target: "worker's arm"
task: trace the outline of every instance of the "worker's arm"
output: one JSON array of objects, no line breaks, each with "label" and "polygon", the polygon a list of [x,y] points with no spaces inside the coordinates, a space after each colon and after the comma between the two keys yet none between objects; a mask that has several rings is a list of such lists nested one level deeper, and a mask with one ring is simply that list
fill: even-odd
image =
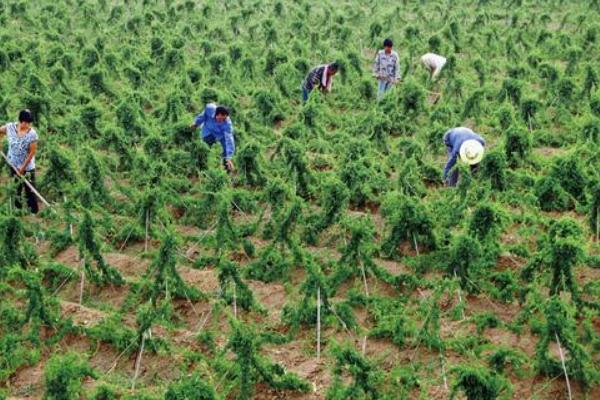
[{"label": "worker's arm", "polygon": [[225,122],[227,125],[223,137],[222,141],[223,151],[223,156],[226,168],[230,172],[234,171],[234,167],[233,163],[232,158],[235,152],[235,142],[232,125],[230,121]]},{"label": "worker's arm", "polygon": [[449,154],[449,158],[444,169],[443,177],[444,181],[446,181],[449,173],[456,163],[458,156],[459,152],[459,148],[455,149],[453,148],[450,152]]},{"label": "worker's arm", "polygon": [[29,151],[27,156],[22,165],[18,167],[18,171],[20,175],[23,175],[26,171],[27,166],[35,155],[37,150],[37,141],[33,141],[29,146]]},{"label": "worker's arm", "polygon": [[193,124],[189,127],[192,129],[195,129],[202,125],[204,123],[205,119],[205,111],[201,112],[203,113],[198,114],[194,120]]},{"label": "worker's arm", "polygon": [[6,135],[7,131],[7,125],[4,125],[0,126],[0,137],[3,137],[1,136]]}]

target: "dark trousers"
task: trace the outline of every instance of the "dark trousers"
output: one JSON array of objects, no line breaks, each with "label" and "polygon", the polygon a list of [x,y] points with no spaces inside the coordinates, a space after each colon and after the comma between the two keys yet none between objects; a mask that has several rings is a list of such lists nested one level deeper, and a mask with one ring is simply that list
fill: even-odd
[{"label": "dark trousers", "polygon": [[[458,182],[459,174],[458,168],[453,168],[453,169],[450,173],[447,179],[448,185],[448,186],[452,187],[456,186]],[[470,166],[471,174],[473,175],[477,174],[477,173],[479,169],[479,164],[475,164]]]},{"label": "dark trousers", "polygon": [[[209,147],[213,147],[211,146],[216,143],[216,139],[214,136],[210,135],[209,136],[203,137],[202,139]],[[227,173],[231,173],[231,172],[227,165],[226,161],[224,157],[225,157],[225,145],[224,140],[220,142],[223,148],[223,166],[225,170]]]},{"label": "dark trousers", "polygon": [[[17,176],[14,170],[10,167],[10,174],[14,179],[17,185],[15,200],[15,207],[21,210],[22,206],[22,194],[24,190],[28,207],[33,214],[37,214],[39,210],[37,197],[31,190],[23,181],[22,179]],[[31,184],[31,185],[35,187],[35,170],[28,171],[23,175]]]}]

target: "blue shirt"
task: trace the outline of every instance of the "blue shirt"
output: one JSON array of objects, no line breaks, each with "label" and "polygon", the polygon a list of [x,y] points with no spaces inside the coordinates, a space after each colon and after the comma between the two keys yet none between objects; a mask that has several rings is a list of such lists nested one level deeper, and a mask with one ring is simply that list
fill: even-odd
[{"label": "blue shirt", "polygon": [[461,145],[468,140],[475,140],[485,146],[485,140],[470,129],[465,127],[457,127],[446,132],[443,137],[444,143],[447,146],[449,158],[444,169],[444,180],[446,180],[449,172],[455,164],[459,155]]},{"label": "blue shirt", "polygon": [[[38,141],[38,135],[34,129],[30,129],[25,135],[21,136],[18,135],[17,123],[7,124],[7,136],[9,147],[7,157],[12,165],[17,169],[21,168],[29,153],[30,145],[33,143]],[[26,167],[25,171],[31,171],[35,169],[35,157],[34,155]]]},{"label": "blue shirt", "polygon": [[232,158],[235,151],[235,139],[234,141],[232,122],[228,116],[224,122],[217,122],[216,118],[216,110],[217,106],[213,103],[206,104],[206,106],[204,111],[196,116],[194,123],[197,126],[201,126],[201,138],[211,146],[216,141],[220,142],[222,146],[224,159],[228,160]]}]

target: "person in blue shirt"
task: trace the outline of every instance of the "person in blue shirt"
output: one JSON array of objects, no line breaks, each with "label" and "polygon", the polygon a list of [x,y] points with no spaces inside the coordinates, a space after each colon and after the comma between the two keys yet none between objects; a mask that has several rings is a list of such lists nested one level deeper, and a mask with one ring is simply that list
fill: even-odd
[{"label": "person in blue shirt", "polygon": [[201,126],[201,138],[211,147],[217,140],[221,144],[223,151],[223,161],[225,169],[229,172],[234,171],[234,166],[232,160],[235,150],[235,143],[232,122],[229,116],[229,110],[225,107],[221,105],[217,106],[215,103],[210,103],[205,106],[204,111],[196,116],[194,122],[191,126],[192,129],[196,129]]},{"label": "person in blue shirt", "polygon": [[450,130],[444,134],[443,139],[448,151],[448,160],[444,169],[443,177],[448,186],[454,187],[457,183],[459,174],[457,169],[453,169],[459,156],[462,162],[469,164],[474,173],[478,168],[479,163],[483,157],[485,144],[485,140],[479,135],[474,132],[470,129],[465,127],[458,127]]}]

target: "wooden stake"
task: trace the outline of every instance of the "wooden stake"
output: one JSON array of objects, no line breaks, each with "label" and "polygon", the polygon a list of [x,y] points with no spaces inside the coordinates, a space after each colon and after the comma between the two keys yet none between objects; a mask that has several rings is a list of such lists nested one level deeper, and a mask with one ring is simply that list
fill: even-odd
[{"label": "wooden stake", "polygon": [[[460,282],[459,285],[457,289],[457,294],[459,302],[459,306],[461,306],[461,310],[462,320],[464,320],[465,319],[464,310],[462,306],[462,299],[460,287]],[[456,274],[456,270],[454,270],[454,279],[458,281],[457,275]]]},{"label": "wooden stake", "polygon": [[146,253],[148,250],[148,239],[149,221],[149,211],[147,208],[146,212],[145,227],[145,245],[144,247]]},{"label": "wooden stake", "polygon": [[80,309],[82,306],[82,302],[84,289],[85,279],[85,270],[84,266],[85,260],[84,257],[81,261],[80,267],[81,273],[80,286],[79,299],[79,303]]},{"label": "wooden stake", "polygon": [[444,358],[441,352],[440,351],[440,355],[441,369],[443,378],[444,386],[445,390],[448,391],[447,377],[446,376],[445,367]]},{"label": "wooden stake", "polygon": [[45,199],[25,177],[19,174],[17,169],[11,164],[4,152],[0,151],[0,154],[6,161],[17,175],[28,187],[45,206],[51,208],[51,206]]},{"label": "wooden stake", "polygon": [[237,306],[236,289],[236,284],[234,280],[233,285],[233,306],[234,316],[237,320]]},{"label": "wooden stake", "polygon": [[144,350],[145,342],[145,338],[146,336],[145,331],[142,335],[142,341],[141,346],[136,359],[135,370],[133,379],[132,384],[132,390],[135,390],[135,386],[137,377],[138,377],[140,368],[141,368],[142,354]]},{"label": "wooden stake", "polygon": [[[73,237],[73,226],[71,222],[69,222],[69,227],[70,237]],[[65,205],[67,203],[67,199],[66,195],[63,196],[64,201]]]},{"label": "wooden stake", "polygon": [[321,343],[321,310],[321,299],[320,286],[318,286],[317,289],[317,361],[320,361]]},{"label": "wooden stake", "polygon": [[596,242],[598,242],[600,238],[600,207],[596,208]]},{"label": "wooden stake", "polygon": [[558,334],[555,331],[555,336],[558,346],[562,365],[565,376],[568,392],[568,400],[572,400],[571,388],[569,379],[567,371],[564,357],[561,345]]},{"label": "wooden stake", "polygon": [[[368,302],[369,294],[368,286],[367,282],[365,269],[363,264],[361,262],[361,269],[364,286],[365,290],[365,294],[367,298]],[[363,355],[366,354],[367,335],[365,335],[363,339],[362,350]]]},{"label": "wooden stake", "polygon": [[416,239],[416,235],[415,237],[414,232],[412,235],[414,247],[416,252],[417,256],[419,256],[419,250],[418,245]]}]

